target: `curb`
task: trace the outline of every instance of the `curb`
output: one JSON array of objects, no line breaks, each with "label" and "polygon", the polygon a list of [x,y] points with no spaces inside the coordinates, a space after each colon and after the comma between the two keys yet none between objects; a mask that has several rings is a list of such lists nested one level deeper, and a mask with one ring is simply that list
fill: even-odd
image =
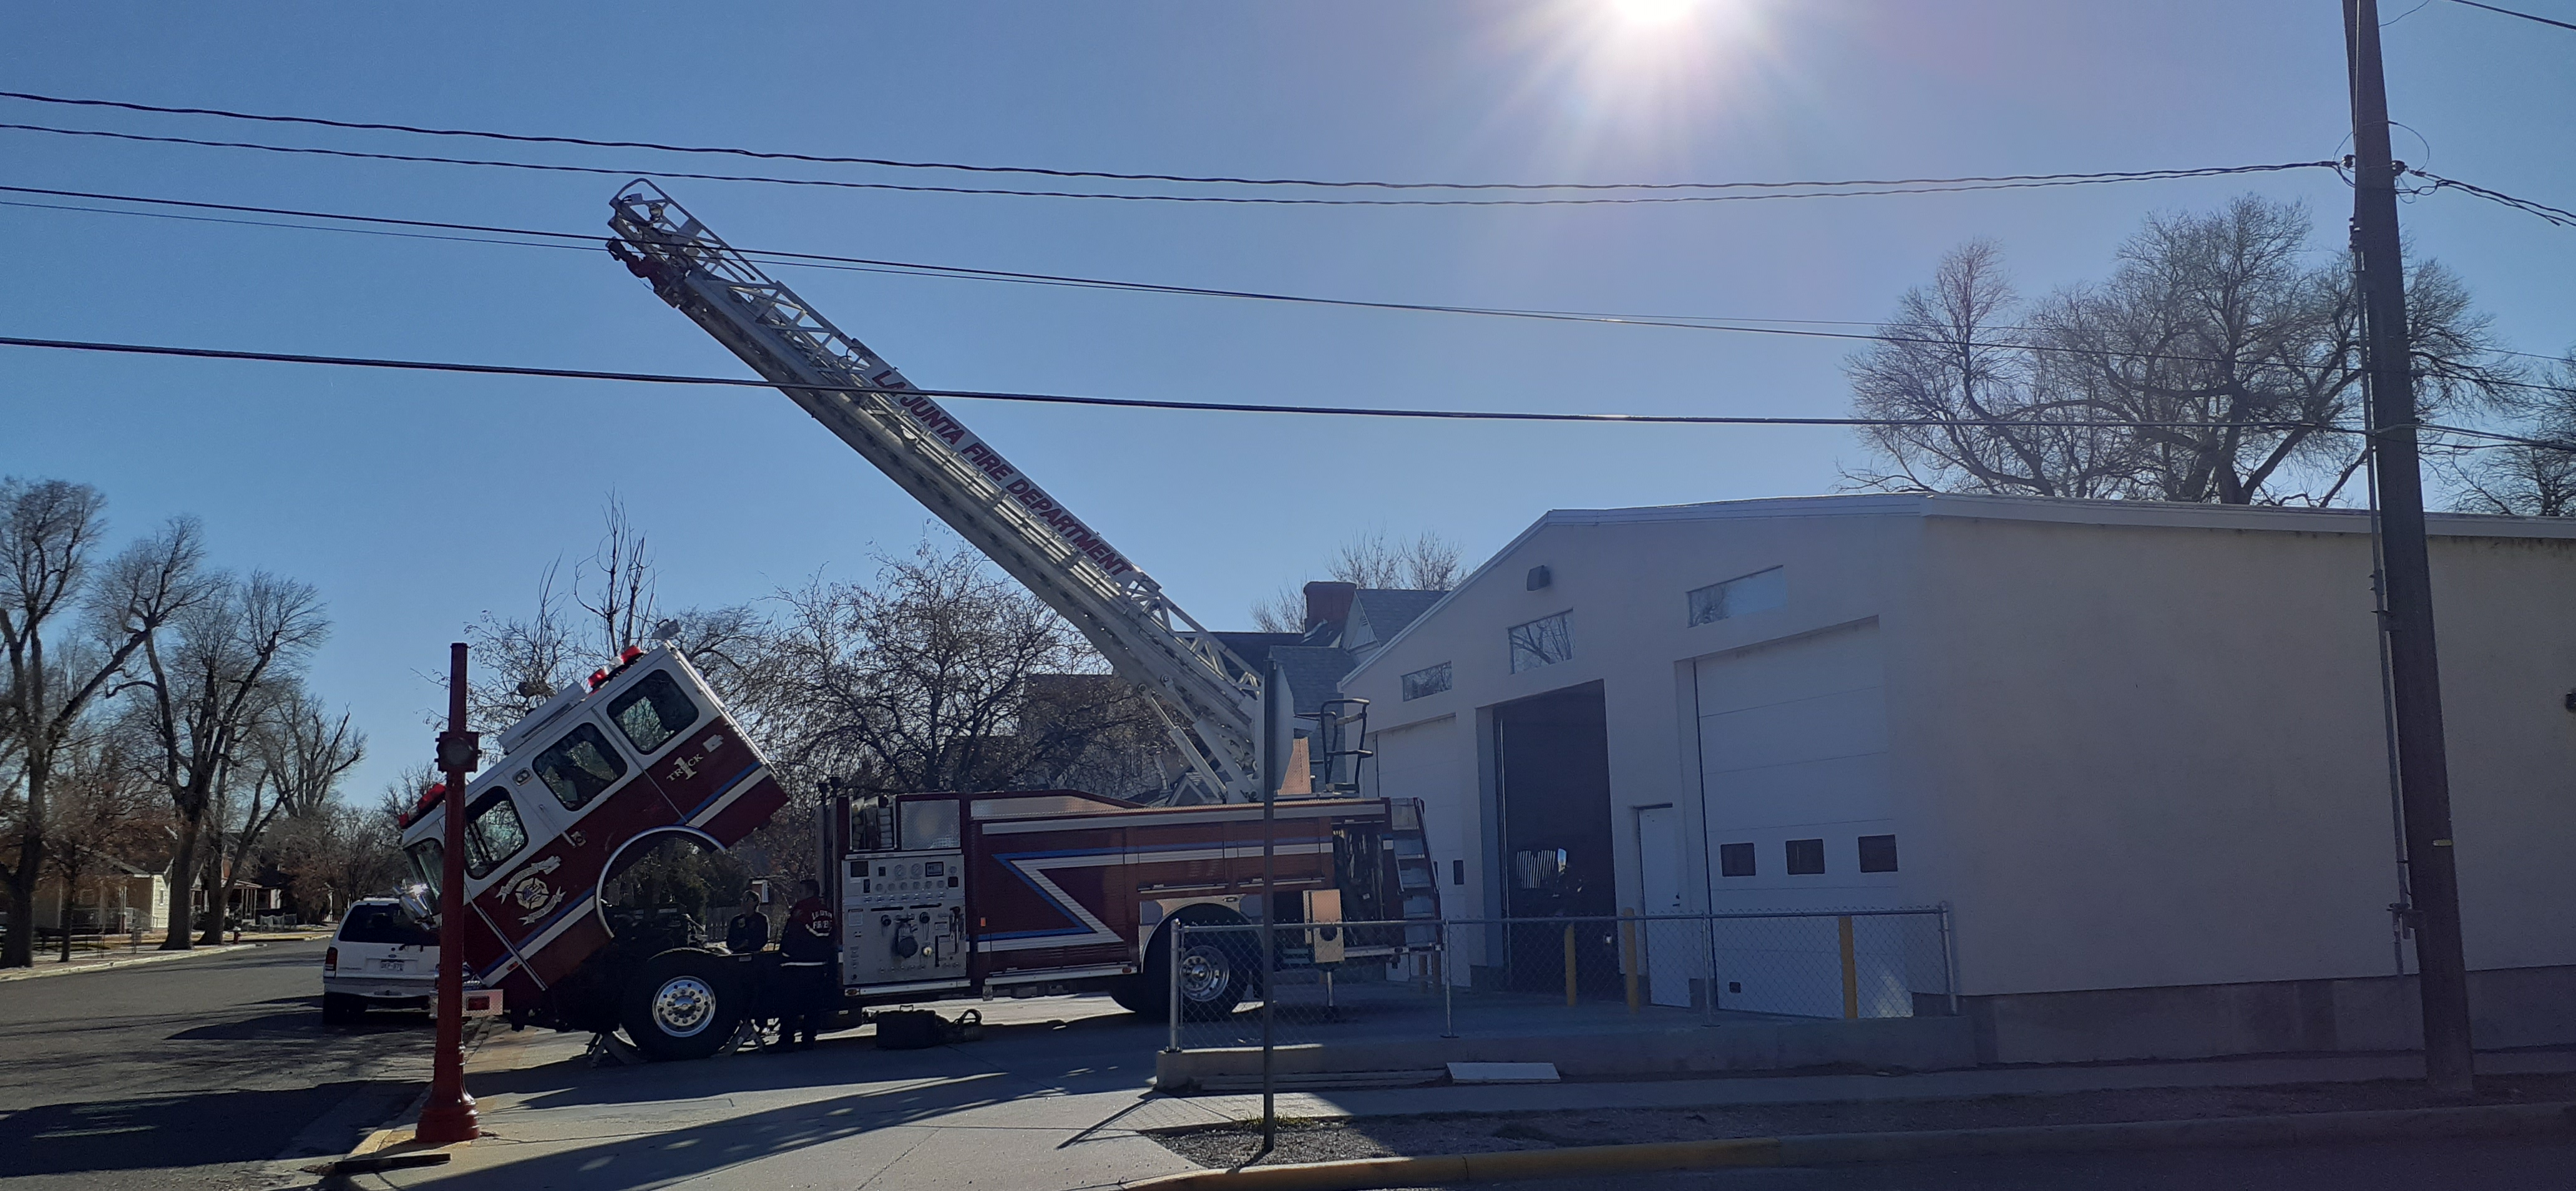
[{"label": "curb", "polygon": [[2576,1131],[2576,1102],[2278,1115],[2255,1117],[1666,1142],[1418,1157],[1396,1157],[1188,1172],[1125,1184],[1132,1191],[1342,1191],[1547,1177],[1574,1177],[1722,1167],[1827,1165],[1926,1158],[2034,1153],[2165,1149],[2407,1139],[2549,1135]]},{"label": "curb", "polygon": [[262,943],[241,943],[192,948],[180,951],[157,952],[94,963],[59,965],[49,968],[29,968],[0,971],[0,982],[93,972],[218,954],[266,945]]}]

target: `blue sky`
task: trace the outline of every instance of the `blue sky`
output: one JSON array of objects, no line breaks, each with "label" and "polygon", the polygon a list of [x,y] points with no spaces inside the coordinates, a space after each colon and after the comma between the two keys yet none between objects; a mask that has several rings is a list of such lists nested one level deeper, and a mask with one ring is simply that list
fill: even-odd
[{"label": "blue sky", "polygon": [[[1458,180],[1738,180],[2110,170],[2319,159],[2341,154],[2347,127],[2338,7],[2332,0],[2133,3],[2053,0],[1707,0],[1679,23],[1639,28],[1602,1],[1300,3],[663,5],[213,6],[14,5],[0,20],[3,89],[395,122],[903,158],[1161,172]],[[667,604],[739,602],[818,572],[853,577],[922,534],[926,514],[777,394],[0,351],[0,474],[63,476],[102,486],[126,534],[182,511],[204,518],[217,560],[319,584],[338,625],[313,678],[375,736],[362,793],[428,749],[426,671],[478,612],[524,613],[545,564],[587,552],[612,487],[658,543]],[[671,191],[735,243],[984,267],[1408,301],[1794,319],[1872,320],[1963,238],[1997,237],[2028,293],[2102,275],[2114,244],[2150,210],[2211,206],[2244,189],[2308,201],[2331,238],[2350,202],[2335,177],[2312,173],[2043,191],[1655,207],[1463,209],[1207,207],[669,182]],[[1423,424],[955,403],[954,410],[1208,621],[1225,626],[1356,530],[1439,531],[1481,558],[1546,510],[1827,492],[1860,453],[1845,431]],[[1842,413],[1845,343],[1227,302],[797,270],[781,276],[923,385],[1198,400],[1811,415]],[[603,255],[0,208],[0,327],[16,335],[729,375],[742,366]],[[600,227],[617,179],[99,142],[0,130],[0,179],[15,184],[573,230]],[[2576,35],[2436,0],[2387,31],[2399,155],[2462,179],[2567,207],[2576,195]],[[2413,247],[2458,269],[2511,347],[2555,353],[2576,340],[2576,232],[2446,193],[2404,208]],[[416,152],[466,145],[0,103],[0,120]],[[534,159],[690,168],[634,151],[564,149]],[[2576,0],[2520,0],[2543,15],[2576,20]]]}]

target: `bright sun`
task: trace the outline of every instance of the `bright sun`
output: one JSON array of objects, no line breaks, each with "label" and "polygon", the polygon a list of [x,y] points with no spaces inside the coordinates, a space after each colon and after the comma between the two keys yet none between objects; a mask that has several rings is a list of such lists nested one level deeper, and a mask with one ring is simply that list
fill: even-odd
[{"label": "bright sun", "polygon": [[1698,6],[1699,0],[1608,0],[1609,7],[1624,21],[1633,25],[1647,26],[1671,24],[1687,16]]}]

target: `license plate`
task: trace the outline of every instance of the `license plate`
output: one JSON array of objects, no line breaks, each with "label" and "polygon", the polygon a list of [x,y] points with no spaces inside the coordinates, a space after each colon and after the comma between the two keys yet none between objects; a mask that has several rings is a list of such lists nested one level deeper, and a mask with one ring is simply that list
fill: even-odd
[{"label": "license plate", "polygon": [[378,970],[396,972],[405,971],[405,961],[397,958],[384,958],[377,961]]}]

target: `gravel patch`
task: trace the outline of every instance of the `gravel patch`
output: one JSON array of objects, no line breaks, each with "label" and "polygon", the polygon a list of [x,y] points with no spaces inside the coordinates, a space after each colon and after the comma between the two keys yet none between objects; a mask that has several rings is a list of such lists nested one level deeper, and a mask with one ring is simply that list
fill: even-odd
[{"label": "gravel patch", "polygon": [[[1280,1121],[1278,1147],[1260,1165],[1681,1140],[2188,1119],[2432,1107],[2419,1080],[2375,1082],[2298,1084],[2257,1087],[2140,1089],[1956,1099],[1430,1115],[1409,1117]],[[1259,1149],[1258,1125],[1163,1131],[1151,1135],[1164,1146],[1206,1168],[1242,1165]],[[2519,1075],[2482,1078],[2482,1101],[2498,1103],[2576,1100],[2576,1075]]]}]

